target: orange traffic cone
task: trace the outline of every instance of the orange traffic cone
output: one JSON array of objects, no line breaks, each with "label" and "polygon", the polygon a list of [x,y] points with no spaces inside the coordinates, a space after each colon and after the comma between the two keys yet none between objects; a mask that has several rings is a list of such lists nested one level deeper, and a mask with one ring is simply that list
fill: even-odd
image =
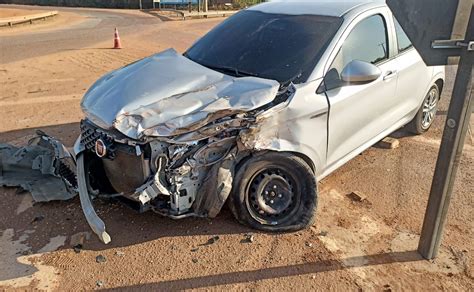
[{"label": "orange traffic cone", "polygon": [[122,48],[119,34],[117,28],[115,28],[114,39],[114,49],[120,49]]}]

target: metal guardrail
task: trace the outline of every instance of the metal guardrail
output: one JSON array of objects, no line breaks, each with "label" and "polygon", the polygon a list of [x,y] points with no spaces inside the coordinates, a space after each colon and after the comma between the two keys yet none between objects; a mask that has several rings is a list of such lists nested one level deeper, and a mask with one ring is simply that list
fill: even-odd
[{"label": "metal guardrail", "polygon": [[49,11],[49,12],[34,14],[22,16],[6,18],[0,18],[0,27],[5,26],[12,26],[16,24],[26,23],[29,22],[31,23],[36,20],[45,19],[49,17],[56,16],[58,13],[58,11]]},{"label": "metal guardrail", "polygon": [[[160,11],[167,12],[176,13],[176,17],[180,18],[183,20],[195,18],[204,18],[219,17],[223,17],[230,16],[234,14],[239,11],[230,10],[228,11],[211,11],[213,10],[206,12],[194,12],[190,13],[187,11],[171,9],[161,9],[159,10],[150,10],[154,13],[160,14],[159,13]],[[165,17],[167,17],[163,15],[159,16]],[[172,20],[174,19],[169,19]]]}]

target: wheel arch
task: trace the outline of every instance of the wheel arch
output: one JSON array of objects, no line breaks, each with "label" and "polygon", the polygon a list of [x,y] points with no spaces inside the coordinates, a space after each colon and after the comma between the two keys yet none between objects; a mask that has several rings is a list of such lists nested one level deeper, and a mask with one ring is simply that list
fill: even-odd
[{"label": "wheel arch", "polygon": [[443,78],[439,78],[433,83],[436,84],[438,87],[440,97],[440,99],[443,91],[444,85],[444,80]]},{"label": "wheel arch", "polygon": [[[268,149],[256,149],[249,151],[245,156],[238,160],[237,165],[236,163],[235,169],[237,170],[249,159],[253,156],[261,155],[264,153],[270,152],[281,153],[285,153],[293,155],[303,160],[311,169],[316,176],[318,169],[319,171],[317,164],[314,159],[315,154],[311,155],[313,159],[306,153],[299,151],[295,149],[280,149],[270,148]],[[318,162],[320,161],[317,155],[316,161]]]}]

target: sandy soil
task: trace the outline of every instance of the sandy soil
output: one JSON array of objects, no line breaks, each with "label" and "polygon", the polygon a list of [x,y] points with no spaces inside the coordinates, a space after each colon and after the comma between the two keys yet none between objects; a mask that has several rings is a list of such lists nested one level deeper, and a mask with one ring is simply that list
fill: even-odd
[{"label": "sandy soil", "polygon": [[[53,17],[49,17],[44,20],[37,20],[30,23],[17,24],[12,27],[0,27],[0,36],[5,35],[17,35],[23,33],[36,32],[40,32],[45,30],[59,28],[65,25],[69,26],[74,24],[78,24],[84,21],[84,17],[74,13],[62,12],[57,15]],[[39,9],[26,9],[8,8],[2,7],[0,10],[0,18],[8,18],[12,17],[29,15],[47,12],[54,9],[47,9],[43,10]]]},{"label": "sandy soil", "polygon": [[29,15],[39,13],[38,11],[29,9],[16,9],[6,8],[2,8],[0,11],[0,18],[8,18],[12,17]]},{"label": "sandy soil", "polygon": [[[77,198],[70,201],[45,204],[33,204],[29,193],[19,193],[14,189],[0,188],[0,290],[31,289],[65,291],[118,288],[125,290],[157,290],[162,291],[188,289],[209,290],[333,290],[337,291],[372,290],[379,291],[422,290],[473,291],[474,219],[472,215],[474,204],[474,142],[467,139],[439,258],[431,262],[422,260],[415,251],[431,181],[445,113],[452,84],[453,72],[451,68],[438,119],[432,131],[426,136],[411,137],[399,131],[401,146],[396,150],[369,149],[320,183],[317,221],[311,228],[297,233],[271,234],[256,232],[238,224],[226,209],[215,220],[189,219],[174,221],[151,213],[138,214],[121,205],[108,202],[97,202],[96,207],[114,241],[106,247],[92,236],[83,215]],[[110,42],[98,44],[88,48],[64,51],[56,54],[0,65],[0,142],[24,144],[37,127],[61,139],[70,147],[79,133],[77,124],[82,117],[79,104],[81,97],[90,85],[104,73],[169,47],[182,51],[221,20],[198,20],[182,22],[167,22],[158,28],[140,31],[122,38],[124,50],[112,50]],[[357,190],[368,196],[366,202],[354,202],[346,195]],[[71,240],[82,235],[84,239],[83,249],[78,253],[72,249]],[[247,233],[252,233],[255,239],[251,244],[244,241]],[[208,245],[208,239],[219,236],[215,243]],[[105,256],[105,262],[96,262],[99,255]]]}]

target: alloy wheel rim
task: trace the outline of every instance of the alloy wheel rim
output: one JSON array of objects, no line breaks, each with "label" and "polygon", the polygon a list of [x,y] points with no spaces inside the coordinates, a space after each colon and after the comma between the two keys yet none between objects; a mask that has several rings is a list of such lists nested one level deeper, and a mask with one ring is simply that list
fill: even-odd
[{"label": "alloy wheel rim", "polygon": [[431,125],[433,121],[437,111],[438,101],[438,96],[437,91],[436,89],[432,89],[425,100],[423,106],[422,125],[423,129],[428,129]]}]

